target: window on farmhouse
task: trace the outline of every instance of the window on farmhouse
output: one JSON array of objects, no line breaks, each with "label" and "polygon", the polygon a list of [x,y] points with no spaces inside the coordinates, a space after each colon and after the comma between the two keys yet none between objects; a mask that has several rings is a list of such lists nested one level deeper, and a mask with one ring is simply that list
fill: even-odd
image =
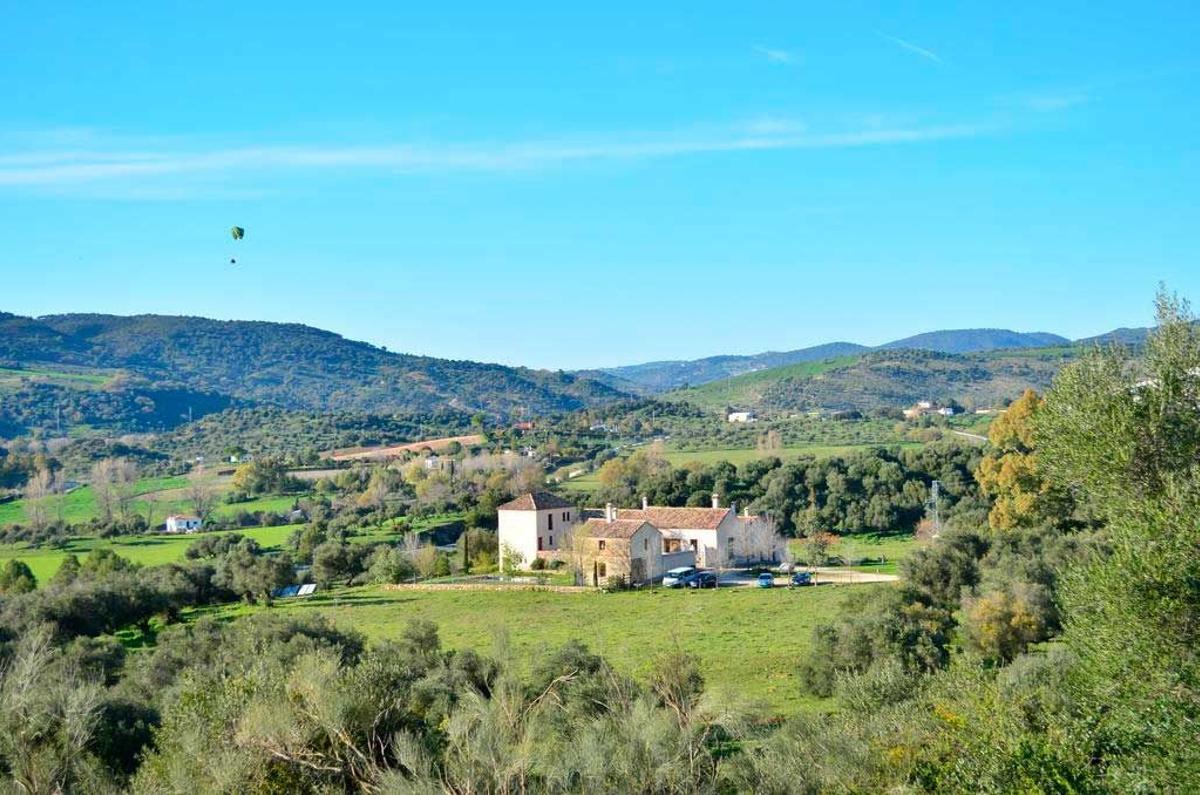
[{"label": "window on farmhouse", "polygon": [[603,550],[606,548],[606,544],[605,540],[599,540],[598,545],[599,550]]},{"label": "window on farmhouse", "polygon": [[549,536],[547,541],[548,545],[552,547],[553,545],[553,536]]},{"label": "window on farmhouse", "polygon": [[597,566],[597,573],[599,577],[606,577],[606,563],[598,563]]},{"label": "window on farmhouse", "polygon": [[552,513],[547,515],[548,523],[548,529],[552,531],[554,526],[553,523],[553,517]]},{"label": "window on farmhouse", "polygon": [[648,546],[649,544],[648,539],[644,539],[644,550],[648,550]]},{"label": "window on farmhouse", "polygon": [[539,536],[537,542],[537,548],[540,552],[543,548],[543,541],[542,537]]}]

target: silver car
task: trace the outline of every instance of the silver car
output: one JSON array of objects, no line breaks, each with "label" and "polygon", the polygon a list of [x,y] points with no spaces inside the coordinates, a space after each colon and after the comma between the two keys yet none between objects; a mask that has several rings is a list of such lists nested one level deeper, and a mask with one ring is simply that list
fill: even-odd
[{"label": "silver car", "polygon": [[693,566],[675,568],[667,571],[664,576],[662,581],[662,585],[669,588],[682,587],[687,579],[697,572],[697,569]]}]

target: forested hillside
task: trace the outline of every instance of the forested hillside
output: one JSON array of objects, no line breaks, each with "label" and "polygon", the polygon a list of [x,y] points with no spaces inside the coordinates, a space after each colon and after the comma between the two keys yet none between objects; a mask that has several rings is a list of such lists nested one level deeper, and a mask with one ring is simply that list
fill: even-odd
[{"label": "forested hillside", "polygon": [[625,392],[636,390],[648,394],[655,394],[691,386],[697,386],[742,375],[796,364],[825,361],[877,350],[907,349],[931,351],[938,353],[976,353],[990,351],[1048,347],[1071,344],[1067,338],[1044,332],[1023,333],[1004,329],[958,329],[927,332],[871,347],[849,342],[835,342],[784,352],[769,352],[753,355],[722,355],[687,361],[662,361],[604,369],[596,372],[598,377],[609,376],[613,385],[624,385]]},{"label": "forested hillside", "polygon": [[1071,340],[1055,334],[1042,332],[1023,333],[1004,329],[961,329],[928,332],[893,341],[878,347],[882,349],[904,349],[925,350],[943,353],[967,353],[1014,349],[1047,347],[1069,344]]},{"label": "forested hillside", "polygon": [[[124,430],[172,427],[191,405],[194,415],[220,410],[236,402],[268,404],[285,408],[384,413],[452,409],[503,414],[574,409],[623,396],[618,390],[596,381],[564,373],[400,354],[303,325],[160,316],[61,315],[34,319],[0,314],[0,366],[31,371],[28,378],[7,385],[2,421],[9,428],[54,427],[63,406],[74,423],[97,423]],[[119,372],[126,377],[46,388],[47,370],[82,368]],[[140,399],[138,407],[113,408]]]},{"label": "forested hillside", "polygon": [[758,372],[671,393],[667,396],[714,410],[727,406],[771,412],[816,410],[863,410],[905,407],[919,400],[956,401],[967,405],[988,406],[1017,397],[1027,388],[1045,389],[1062,366],[1077,357],[1079,350],[1069,347],[954,355],[913,349],[874,351],[858,357],[831,360]]},{"label": "forested hillside", "polygon": [[855,354],[868,350],[865,346],[847,342],[835,342],[787,352],[769,352],[747,356],[729,355],[716,356],[690,361],[662,361],[603,369],[600,373],[619,379],[619,383],[630,383],[651,394],[728,378],[746,373],[800,363],[818,361]]}]

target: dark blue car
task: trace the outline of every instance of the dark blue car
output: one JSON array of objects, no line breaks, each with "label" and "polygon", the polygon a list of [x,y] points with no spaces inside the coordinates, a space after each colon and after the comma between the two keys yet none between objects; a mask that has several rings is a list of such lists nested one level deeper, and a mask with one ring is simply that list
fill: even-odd
[{"label": "dark blue car", "polygon": [[699,571],[686,580],[687,587],[698,589],[705,588],[716,588],[718,584],[717,575],[711,571]]},{"label": "dark blue car", "polygon": [[806,586],[814,584],[813,581],[811,572],[805,572],[796,572],[791,575],[790,582],[791,586]]}]

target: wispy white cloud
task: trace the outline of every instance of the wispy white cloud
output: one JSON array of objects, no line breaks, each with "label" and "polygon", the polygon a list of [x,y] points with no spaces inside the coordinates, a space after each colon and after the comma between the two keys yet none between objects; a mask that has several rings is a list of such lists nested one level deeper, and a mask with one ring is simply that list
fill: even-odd
[{"label": "wispy white cloud", "polygon": [[908,51],[939,64],[943,63],[942,59],[933,51],[898,37],[887,34],[881,31],[876,31],[877,35],[885,39]]},{"label": "wispy white cloud", "polygon": [[43,188],[63,190],[109,185],[127,192],[172,196],[184,184],[199,190],[262,189],[262,179],[269,176],[308,175],[320,172],[340,174],[362,169],[395,174],[453,172],[508,172],[599,161],[644,160],[696,155],[759,151],[846,148],[907,144],[977,136],[990,130],[988,125],[974,124],[875,126],[812,133],[799,121],[764,116],[742,124],[715,128],[605,137],[489,143],[415,144],[411,143],[306,145],[279,144],[196,148],[172,142],[153,147],[142,142],[125,149],[118,140],[103,146],[98,138],[92,147],[47,148],[0,152],[0,188]]},{"label": "wispy white cloud", "polygon": [[771,115],[764,115],[753,118],[740,126],[744,132],[754,135],[793,135],[807,132],[809,126],[804,122],[796,119]]},{"label": "wispy white cloud", "polygon": [[786,49],[771,47],[763,45],[755,45],[752,49],[757,54],[769,61],[773,63],[782,64],[791,64],[798,61],[798,56],[792,51]]},{"label": "wispy white cloud", "polygon": [[1079,91],[1072,92],[1031,94],[1023,97],[1023,103],[1027,108],[1037,111],[1054,111],[1063,110],[1087,103],[1090,98],[1087,93]]}]

